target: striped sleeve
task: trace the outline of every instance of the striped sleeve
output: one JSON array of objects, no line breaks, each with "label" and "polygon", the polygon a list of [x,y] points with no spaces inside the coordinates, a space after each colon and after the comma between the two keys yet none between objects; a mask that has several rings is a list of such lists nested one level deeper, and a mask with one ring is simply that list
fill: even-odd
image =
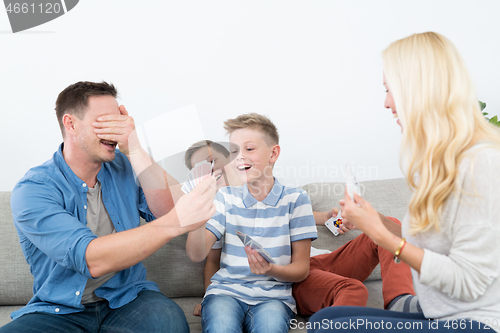
[{"label": "striped sleeve", "polygon": [[312,210],[312,207],[310,199],[306,192],[301,189],[295,202],[289,223],[290,229],[290,237],[292,242],[304,239],[311,239],[313,240],[317,238],[317,230]]}]

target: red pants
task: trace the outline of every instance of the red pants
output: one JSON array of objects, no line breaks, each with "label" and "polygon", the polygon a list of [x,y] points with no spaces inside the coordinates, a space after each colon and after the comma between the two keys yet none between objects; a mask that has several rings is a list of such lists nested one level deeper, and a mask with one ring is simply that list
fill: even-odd
[{"label": "red pants", "polygon": [[[310,271],[306,280],[293,284],[293,295],[296,301],[298,313],[306,316],[311,315],[323,308],[331,306],[366,306],[368,297],[368,291],[362,282],[366,280],[377,265],[381,263],[382,292],[384,301],[384,309],[397,296],[404,294],[410,294],[415,295],[410,269],[408,265],[404,263],[396,264],[393,259],[393,254],[376,245],[366,234],[362,234],[331,253],[310,257]],[[396,219],[390,218],[394,221],[400,224]]]}]

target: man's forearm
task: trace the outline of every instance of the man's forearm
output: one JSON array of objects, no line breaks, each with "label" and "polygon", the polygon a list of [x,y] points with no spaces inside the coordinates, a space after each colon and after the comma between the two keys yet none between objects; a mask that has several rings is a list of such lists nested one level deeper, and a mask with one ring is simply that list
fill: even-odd
[{"label": "man's forearm", "polygon": [[216,240],[216,237],[209,231],[204,227],[189,232],[186,243],[186,252],[188,256],[192,262],[199,262],[205,259],[208,255],[210,251]]},{"label": "man's forearm", "polygon": [[159,166],[142,147],[141,149],[132,155],[127,156],[138,178],[150,209],[154,216],[159,217],[165,215],[173,208],[175,203],[183,193],[181,192],[179,183]]},{"label": "man's forearm", "polygon": [[86,250],[86,260],[90,273],[94,277],[99,277],[111,272],[116,272],[131,267],[144,260],[163,246],[169,241],[185,232],[182,228],[175,226],[179,224],[173,219],[177,219],[175,212],[171,213],[140,227],[96,238],[89,243]]}]

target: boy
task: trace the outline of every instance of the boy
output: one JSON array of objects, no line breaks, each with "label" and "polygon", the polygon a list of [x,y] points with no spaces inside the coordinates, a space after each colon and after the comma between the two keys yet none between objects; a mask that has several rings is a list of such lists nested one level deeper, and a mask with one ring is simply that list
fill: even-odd
[{"label": "boy", "polygon": [[[310,201],[304,190],[284,187],[272,175],[273,166],[280,154],[279,138],[276,126],[266,117],[253,113],[228,120],[224,124],[232,144],[231,154],[236,155],[232,162],[236,168],[241,180],[245,185],[237,187],[223,187],[217,194],[215,203],[217,211],[211,220],[207,222],[206,227],[189,233],[186,245],[186,251],[191,260],[196,262],[205,259],[217,239],[224,238],[221,260],[221,268],[213,278],[204,298],[202,310],[202,325],[205,332],[251,331],[260,332],[288,332],[289,321],[294,317],[295,307],[291,286],[292,282],[299,282],[308,277],[311,240],[316,238],[317,234]],[[236,234],[237,230],[250,236],[267,250],[276,263],[270,263],[254,250],[244,246]]]}]

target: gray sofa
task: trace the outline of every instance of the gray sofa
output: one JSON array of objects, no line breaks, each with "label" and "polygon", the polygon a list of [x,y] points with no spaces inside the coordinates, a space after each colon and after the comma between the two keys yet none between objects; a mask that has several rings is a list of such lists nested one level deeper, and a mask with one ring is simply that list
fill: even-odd
[{"label": "gray sofa", "polygon": [[[196,317],[192,314],[194,306],[201,301],[204,293],[202,277],[203,263],[191,263],[185,252],[186,235],[173,240],[144,262],[148,272],[148,279],[157,282],[162,292],[179,304],[185,313],[192,332],[201,332],[201,326],[200,317]],[[12,221],[10,206],[10,192],[0,192],[0,327],[10,322],[10,313],[20,308],[31,299],[33,279],[18,242],[18,237]],[[377,210],[386,215],[402,219],[406,211],[410,193],[403,179],[393,179],[361,182],[362,194]],[[334,206],[338,206],[338,201],[343,195],[344,183],[315,183],[302,186],[310,195],[314,211],[325,211]],[[360,234],[359,231],[352,231],[345,235],[333,236],[325,226],[318,226],[319,237],[312,245],[317,248],[333,250]],[[378,267],[365,283],[369,291],[368,307],[383,308],[381,288],[380,271]],[[307,330],[298,328],[290,331],[297,332],[303,332]],[[298,319],[303,323],[305,319],[299,316]]]}]

